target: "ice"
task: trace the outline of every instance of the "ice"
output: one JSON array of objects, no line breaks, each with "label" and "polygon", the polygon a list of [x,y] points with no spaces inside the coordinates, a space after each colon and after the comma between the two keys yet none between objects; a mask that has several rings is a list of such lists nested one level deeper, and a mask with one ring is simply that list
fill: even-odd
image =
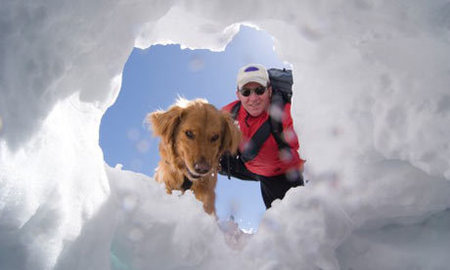
[{"label": "ice", "polygon": [[[220,1],[113,1],[2,1],[0,12],[0,269],[359,269],[449,269],[450,259],[443,251],[449,250],[450,164],[450,68],[450,4],[443,0],[421,1],[294,1],[288,2]],[[302,155],[307,161],[305,175],[310,184],[290,190],[283,201],[277,201],[265,215],[258,231],[237,249],[233,249],[214,219],[204,214],[191,193],[166,195],[163,188],[149,177],[105,165],[97,139],[101,117],[119,94],[121,70],[133,46],[147,47],[152,44],[180,43],[183,47],[222,50],[242,23],[266,30],[274,37],[275,49],[281,59],[292,64],[294,72],[293,118],[300,138]]]},{"label": "ice", "polygon": [[[110,195],[110,186],[105,172],[102,152],[98,145],[98,125],[103,112],[89,103],[80,103],[78,95],[75,94],[56,105],[42,124],[38,132],[24,147],[14,152],[10,151],[3,140],[0,151],[1,162],[0,183],[0,239],[2,239],[0,247],[0,269],[50,269],[56,264],[57,260],[69,242],[79,240],[81,231],[98,215],[99,209],[104,205]],[[104,241],[98,241],[105,248],[109,247]],[[99,223],[95,225],[99,230],[103,225]]]}]

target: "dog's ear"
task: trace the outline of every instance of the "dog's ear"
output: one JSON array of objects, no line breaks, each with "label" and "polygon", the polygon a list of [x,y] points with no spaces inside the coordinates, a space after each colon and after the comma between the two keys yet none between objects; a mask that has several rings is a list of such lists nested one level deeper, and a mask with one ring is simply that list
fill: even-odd
[{"label": "dog's ear", "polygon": [[166,111],[158,111],[148,114],[146,118],[151,125],[153,132],[154,136],[160,136],[164,144],[169,147],[166,149],[171,152],[171,156],[174,156],[175,151],[174,147],[175,139],[175,133],[178,126],[180,122],[183,111],[181,107],[177,106],[173,106]]},{"label": "dog's ear", "polygon": [[220,154],[222,154],[228,151],[232,154],[234,154],[237,152],[238,148],[241,138],[241,133],[238,127],[234,122],[234,121],[229,113],[221,111],[223,119],[223,132],[222,141],[220,149]]}]

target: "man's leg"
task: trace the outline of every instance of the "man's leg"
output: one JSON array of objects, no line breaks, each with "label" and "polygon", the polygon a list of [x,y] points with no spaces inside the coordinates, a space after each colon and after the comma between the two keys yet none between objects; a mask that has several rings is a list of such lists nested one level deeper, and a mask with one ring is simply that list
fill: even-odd
[{"label": "man's leg", "polygon": [[295,187],[303,185],[303,178],[301,172],[293,182],[290,177],[288,181],[288,178],[284,175],[277,176],[271,177],[259,177],[261,188],[261,192],[266,209],[270,208],[273,201],[277,199],[283,199],[286,193],[291,187]]}]

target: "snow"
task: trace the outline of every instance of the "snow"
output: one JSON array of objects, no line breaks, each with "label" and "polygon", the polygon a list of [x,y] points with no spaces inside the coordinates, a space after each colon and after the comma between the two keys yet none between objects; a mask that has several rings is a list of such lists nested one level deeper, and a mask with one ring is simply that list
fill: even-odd
[{"label": "snow", "polygon": [[[423,1],[287,1],[282,3],[245,1],[114,1],[54,1],[2,1],[0,12],[0,269],[397,269],[448,269],[450,259],[444,252],[450,248],[450,93],[450,3],[443,0]],[[191,194],[167,196],[161,186],[148,177],[105,165],[97,139],[101,117],[118,95],[121,70],[133,45],[146,47],[156,43],[180,43],[185,47],[221,50],[236,32],[240,23],[256,26],[269,32],[275,39],[275,49],[281,58],[293,65],[295,78],[292,113],[302,146],[302,156],[307,159],[305,176],[310,180],[309,185],[290,190],[283,201],[277,201],[266,213],[258,231],[240,249],[233,249],[214,219],[204,214],[199,203]]]}]

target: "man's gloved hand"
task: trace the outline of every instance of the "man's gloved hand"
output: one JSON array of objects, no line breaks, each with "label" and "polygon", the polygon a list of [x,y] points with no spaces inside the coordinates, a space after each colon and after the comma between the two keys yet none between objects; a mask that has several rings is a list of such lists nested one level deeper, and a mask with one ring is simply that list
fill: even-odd
[{"label": "man's gloved hand", "polygon": [[228,179],[230,179],[230,175],[231,169],[230,159],[232,158],[230,153],[229,152],[225,152],[220,158],[219,161],[219,169],[218,173],[223,175],[227,175],[228,177]]}]

